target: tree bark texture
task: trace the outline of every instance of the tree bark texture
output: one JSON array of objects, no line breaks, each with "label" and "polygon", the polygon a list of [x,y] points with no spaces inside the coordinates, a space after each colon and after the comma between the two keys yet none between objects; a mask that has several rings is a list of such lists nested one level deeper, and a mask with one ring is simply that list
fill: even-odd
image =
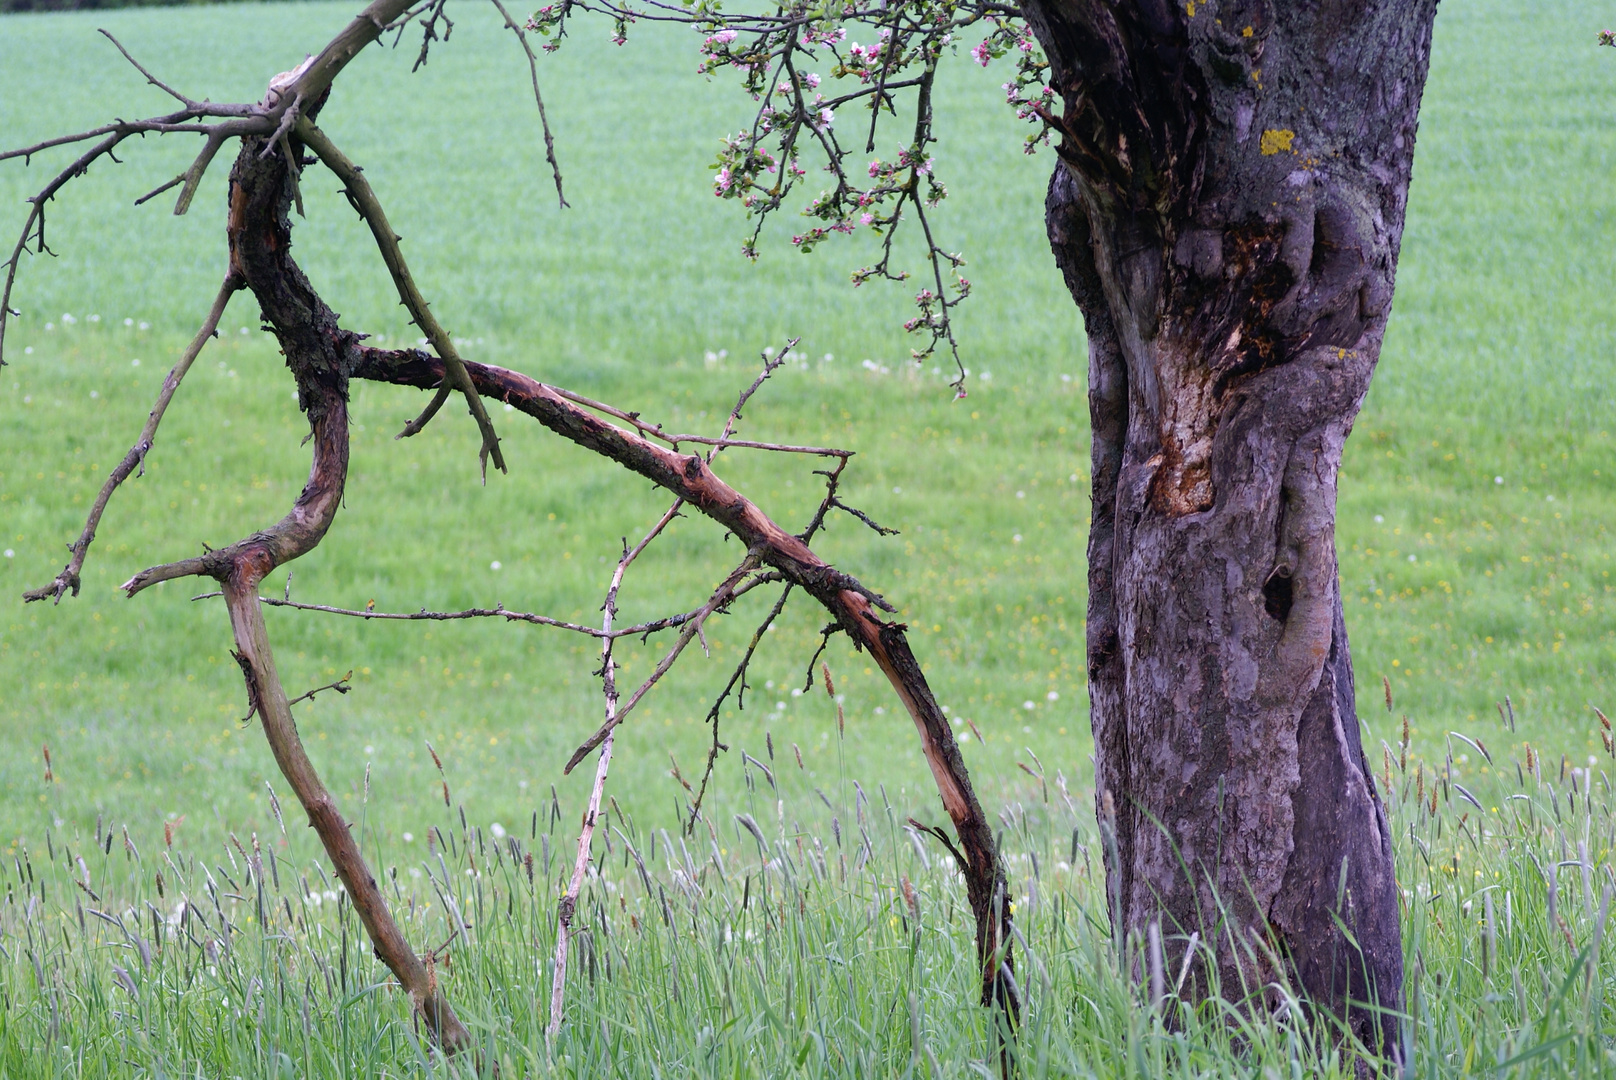
[{"label": "tree bark texture", "polygon": [[1027,0],[1026,14],[1046,54],[1063,115],[1054,118],[1060,159],[1048,189],[1046,222],[1055,257],[1087,324],[1093,468],[1087,642],[1099,803],[1114,807],[1117,858],[1109,869],[1115,926],[1140,938],[1159,920],[1176,965],[1193,930],[1217,960],[1192,965],[1196,990],[1238,998],[1284,976],[1376,1050],[1401,1055],[1395,1016],[1404,999],[1398,900],[1386,814],[1361,747],[1334,545],[1336,486],[1343,445],[1371,380],[1389,315],[1436,0],[1343,0],[1289,4],[1269,0]]},{"label": "tree bark texture", "polygon": [[362,352],[360,336],[343,329],[290,256],[291,227],[288,212],[293,189],[287,159],[303,149],[297,142],[276,145],[255,137],[245,139],[230,176],[228,234],[230,249],[228,288],[240,283],[253,292],[264,318],[276,334],[309,421],[313,450],[309,480],[283,520],[222,549],[139,573],[122,586],[129,596],[158,582],[191,575],[211,576],[222,584],[251,708],[259,717],[278,766],[304,808],[379,956],[396,977],[437,1045],[450,1054],[469,1048],[473,1039],[444,996],[433,969],[415,953],[394,919],[343,815],[306,754],[276,667],[258,596],[258,586],[270,571],[311,551],[324,537],[341,505],[349,461],[348,382]]}]

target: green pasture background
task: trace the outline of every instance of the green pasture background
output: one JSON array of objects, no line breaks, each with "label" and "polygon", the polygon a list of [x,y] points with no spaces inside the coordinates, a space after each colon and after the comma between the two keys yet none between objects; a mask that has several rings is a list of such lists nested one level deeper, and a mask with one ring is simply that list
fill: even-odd
[{"label": "green pasture background", "polygon": [[[1040,206],[1053,154],[1026,156],[999,87],[1008,71],[951,60],[940,96],[938,171],[952,190],[936,224],[967,257],[976,292],[958,317],[972,393],[954,404],[942,374],[907,361],[911,285],[850,288],[846,276],[871,253],[861,240],[794,254],[784,219],[754,266],[738,255],[747,222],[712,195],[709,165],[723,135],[747,123],[750,102],[730,83],[697,76],[694,36],[641,25],[621,48],[587,20],[540,69],[572,209],[556,208],[521,53],[491,7],[459,4],[452,38],[413,76],[414,41],[364,54],[344,76],[321,124],[368,171],[433,307],[472,358],[510,366],[688,430],[715,431],[763,348],[800,334],[803,362],[780,372],[745,415],[744,435],[853,447],[848,499],[903,534],[884,541],[843,516],[819,543],[823,553],[898,604],[941,700],[985,734],[965,754],[988,804],[1024,785],[1028,749],[1079,787],[1091,782],[1083,652],[1088,437],[1081,324],[1047,252]],[[1611,288],[1616,251],[1616,57],[1592,44],[1613,6],[1448,0],[1439,15],[1392,328],[1343,469],[1338,540],[1362,715],[1373,745],[1411,716],[1418,752],[1439,756],[1446,731],[1584,756],[1599,748],[1592,705],[1613,706]],[[224,159],[180,220],[165,196],[136,209],[132,200],[185,168],[198,144],[173,136],[130,143],[49,206],[51,257],[25,259],[0,387],[0,614],[0,836],[9,842],[55,821],[86,831],[102,813],[148,843],[172,817],[192,838],[266,827],[270,754],[249,724],[222,607],[180,581],[125,601],[114,587],[140,568],[231,541],[282,514],[307,473],[304,427],[276,349],[241,295],[175,400],[144,475],[114,497],[75,600],[23,607],[18,595],[55,574],[106,471],[130,445],[167,370],[205,310],[224,268]],[[644,482],[496,408],[512,473],[478,484],[473,424],[453,407],[414,441],[391,438],[423,401],[415,391],[356,385],[354,465],[345,508],[322,547],[292,568],[294,598],[384,611],[494,604],[593,621],[618,546],[654,522],[667,501]],[[559,768],[600,716],[592,643],[554,631],[490,623],[386,624],[271,610],[281,671],[292,693],[354,670],[354,692],[299,706],[303,734],[333,789],[355,804],[370,768],[370,820],[386,837],[421,829],[440,793],[426,741],[442,754],[454,798],[481,820],[523,819],[556,788],[564,808],[577,808],[588,778]],[[0,141],[9,146],[167,106],[94,30],[104,25],[147,65],[197,98],[250,100],[348,20],[353,4],[294,4],[13,16],[0,20]],[[726,709],[717,801],[740,798],[740,752],[803,755],[809,787],[848,775],[881,782],[904,811],[936,816],[912,729],[881,679],[839,639],[826,656],[846,702],[845,753],[823,692],[794,697],[825,616],[799,600],[768,635],[742,712]],[[708,744],[699,720],[772,598],[757,593],[709,631],[710,660],[694,654],[622,730],[610,791],[644,823],[671,825],[679,796],[668,754],[694,779]],[[367,236],[327,172],[309,170],[294,242],[302,265],[349,326],[400,341],[412,336]],[[626,619],[696,606],[741,553],[704,519],[688,518],[634,568],[622,595]],[[789,528],[801,528],[822,489],[812,461],[727,453],[718,469]],[[20,228],[26,198],[71,156],[55,151],[0,166],[0,220]],[[626,647],[626,682],[648,672],[664,642]],[[1520,723],[1512,738],[1495,710],[1508,693]],[[1381,702],[1383,675],[1397,691],[1393,715]]]}]

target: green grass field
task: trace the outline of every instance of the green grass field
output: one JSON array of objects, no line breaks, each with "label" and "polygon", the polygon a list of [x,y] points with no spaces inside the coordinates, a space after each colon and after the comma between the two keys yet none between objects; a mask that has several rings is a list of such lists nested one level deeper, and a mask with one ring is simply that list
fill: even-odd
[{"label": "green grass field", "polygon": [[[1091,774],[1082,660],[1088,462],[1082,330],[1041,235],[1042,191],[1053,157],[1024,157],[994,69],[954,62],[941,101],[939,169],[953,192],[938,219],[977,287],[959,316],[973,392],[955,405],[941,375],[906,362],[907,288],[846,285],[866,253],[847,243],[802,258],[775,242],[753,266],[737,254],[746,223],[711,195],[707,163],[749,104],[733,87],[694,76],[694,41],[645,26],[617,49],[604,26],[580,33],[540,67],[573,209],[555,208],[520,53],[491,12],[467,5],[425,69],[409,76],[410,52],[366,54],[346,74],[321,123],[367,171],[438,314],[473,358],[506,365],[684,427],[717,428],[763,348],[800,334],[804,364],[782,371],[747,412],[746,434],[855,448],[849,499],[903,535],[883,541],[844,517],[818,546],[901,607],[939,697],[986,735],[965,752],[990,809],[1035,799],[1020,761],[1065,775],[1081,812]],[[1363,719],[1375,741],[1412,717],[1415,755],[1440,760],[1450,729],[1484,740],[1501,762],[1527,742],[1578,765],[1600,749],[1592,706],[1616,703],[1610,430],[1616,71],[1591,43],[1601,17],[1583,7],[1452,0],[1440,13],[1394,317],[1380,369],[1346,455],[1338,536]],[[203,314],[224,268],[222,166],[182,220],[133,199],[186,167],[195,145],[150,139],[71,185],[48,217],[55,257],[27,260],[0,393],[0,701],[0,849],[83,848],[101,821],[127,829],[151,868],[169,821],[183,850],[216,852],[228,833],[276,835],[264,785],[274,767],[245,710],[222,607],[178,581],[126,602],[114,588],[137,569],[239,537],[285,511],[308,469],[289,379],[242,297],[175,400],[143,477],[114,497],[76,600],[22,607],[16,596],[55,574],[104,473],[129,446],[167,369]],[[561,822],[575,822],[588,778],[559,768],[600,714],[589,642],[527,626],[386,625],[274,610],[267,617],[292,692],[355,671],[355,693],[302,705],[299,719],[319,766],[389,859],[419,862],[442,805],[426,740],[443,755],[453,796],[474,822],[523,824],[556,793]],[[292,568],[294,599],[388,610],[493,604],[592,620],[621,538],[642,532],[667,504],[644,484],[496,409],[512,472],[477,484],[474,427],[455,409],[408,443],[390,437],[421,404],[414,391],[357,388],[354,464],[345,510],[322,547]],[[93,30],[105,25],[151,68],[198,96],[248,100],[351,17],[348,4],[300,4],[8,17],[0,21],[0,141],[10,146],[164,104]],[[803,603],[789,608],[761,651],[746,709],[725,716],[714,820],[753,805],[739,755],[773,744],[800,804],[823,787],[850,821],[853,778],[897,816],[940,816],[911,728],[881,679],[838,641],[827,657],[846,699],[847,739],[823,695],[795,696],[824,616]],[[644,832],[676,823],[669,753],[696,775],[708,741],[699,720],[770,601],[755,595],[709,635],[712,657],[689,659],[623,731],[609,789]],[[314,171],[295,239],[303,266],[350,326],[398,340],[409,331],[367,236],[327,175]],[[705,521],[689,519],[635,567],[622,598],[628,619],[696,605],[737,557]],[[720,472],[793,529],[807,519],[821,489],[811,465],[727,453]],[[57,158],[0,166],[0,206],[20,208]],[[957,921],[937,944],[955,959],[926,977],[959,997],[968,941]],[[943,1062],[983,1057],[980,1017],[955,1029]],[[199,1018],[223,1068],[242,1044]],[[627,652],[628,680],[660,656],[657,642]],[[1495,708],[1509,694],[1520,723],[1510,736]],[[1049,845],[1070,825],[1035,812]],[[1396,688],[1396,714],[1379,706],[1383,674]],[[285,854],[305,866],[314,852],[298,838]],[[908,1031],[907,1005],[880,1021]],[[1465,753],[1455,770],[1488,772]]]}]

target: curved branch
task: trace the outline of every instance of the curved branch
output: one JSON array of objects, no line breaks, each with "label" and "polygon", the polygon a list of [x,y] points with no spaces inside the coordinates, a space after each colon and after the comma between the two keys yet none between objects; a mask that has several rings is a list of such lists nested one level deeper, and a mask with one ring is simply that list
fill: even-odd
[{"label": "curved branch", "polygon": [[130,597],[158,581],[193,575],[206,575],[221,582],[250,703],[259,716],[276,762],[298,797],[346,889],[378,955],[396,977],[438,1045],[450,1054],[471,1046],[472,1038],[441,992],[434,974],[417,956],[394,919],[348,825],[304,750],[276,667],[258,595],[258,584],[274,569],[309,552],[322,540],[341,506],[349,459],[347,364],[352,360],[358,337],[339,328],[336,317],[311,289],[289,254],[287,159],[282,154],[263,155],[266,139],[245,140],[231,174],[228,230],[232,271],[254,292],[266,319],[274,326],[297,384],[301,406],[309,417],[313,450],[309,479],[290,510],[278,523],[204,556],[141,571],[122,586]]},{"label": "curved branch", "polygon": [[[1002,898],[1006,881],[992,828],[977,798],[951,728],[907,642],[904,624],[882,620],[873,608],[891,607],[855,579],[824,562],[804,541],[776,524],[757,506],[719,478],[699,455],[684,455],[601,420],[545,384],[504,368],[467,362],[466,370],[480,394],[506,402],[568,440],[613,460],[662,487],[734,534],[759,559],[818,600],[859,647],[870,653],[899,696],[917,727],[928,765],[969,862],[967,888],[976,921],[984,1003],[997,1003],[1013,1016],[1019,1012],[1018,994],[1000,970],[1010,971],[1011,915]],[[362,347],[353,377],[426,389],[437,387],[445,377],[442,361],[421,350],[382,350]]]}]

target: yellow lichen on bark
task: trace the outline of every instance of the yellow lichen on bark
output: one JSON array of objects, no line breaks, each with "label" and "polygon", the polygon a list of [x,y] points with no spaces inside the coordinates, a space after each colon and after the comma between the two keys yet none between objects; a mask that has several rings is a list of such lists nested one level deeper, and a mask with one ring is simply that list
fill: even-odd
[{"label": "yellow lichen on bark", "polygon": [[1271,156],[1279,153],[1292,151],[1292,143],[1296,133],[1289,129],[1268,129],[1263,131],[1260,140],[1260,151],[1263,156]]}]

